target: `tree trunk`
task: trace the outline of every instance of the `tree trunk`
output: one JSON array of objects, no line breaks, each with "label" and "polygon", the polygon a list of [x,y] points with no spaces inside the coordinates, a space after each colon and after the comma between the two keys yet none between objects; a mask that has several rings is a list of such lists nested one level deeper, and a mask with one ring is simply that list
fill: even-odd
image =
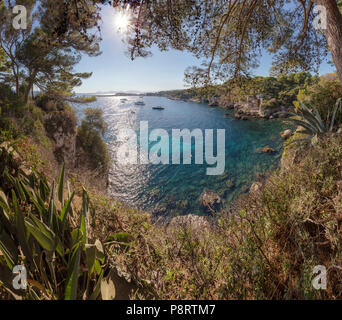
[{"label": "tree trunk", "polygon": [[327,12],[327,30],[325,31],[326,35],[327,42],[335,65],[337,70],[337,74],[342,84],[342,16],[338,8],[336,0],[312,0],[317,5],[321,5],[325,7]]},{"label": "tree trunk", "polygon": [[13,74],[15,78],[16,92],[16,96],[19,97],[19,73],[17,71],[15,66],[13,64],[12,67]]},{"label": "tree trunk", "polygon": [[33,89],[34,82],[37,74],[35,71],[31,71],[33,72],[30,72],[30,77],[29,75],[28,80],[27,87],[25,88],[25,92],[24,99],[25,97],[25,102],[27,105],[29,98],[30,94]]},{"label": "tree trunk", "polygon": [[25,87],[25,92],[24,99],[26,100],[24,100],[26,104],[28,103],[31,90],[32,85],[30,82],[26,88]]},{"label": "tree trunk", "polygon": [[16,78],[16,94],[18,98],[19,96],[19,80],[18,76],[14,77]]}]

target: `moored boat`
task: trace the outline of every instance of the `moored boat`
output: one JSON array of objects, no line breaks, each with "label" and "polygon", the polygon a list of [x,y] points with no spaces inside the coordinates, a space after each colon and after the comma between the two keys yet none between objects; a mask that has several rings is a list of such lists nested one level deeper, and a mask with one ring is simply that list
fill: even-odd
[{"label": "moored boat", "polygon": [[134,105],[143,106],[146,104],[142,101],[138,101],[134,103],[136,104]]}]

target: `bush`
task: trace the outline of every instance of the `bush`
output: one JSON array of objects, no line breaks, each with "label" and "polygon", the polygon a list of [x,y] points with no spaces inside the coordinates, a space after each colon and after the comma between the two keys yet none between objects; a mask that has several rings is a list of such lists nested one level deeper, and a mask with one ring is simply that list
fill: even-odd
[{"label": "bush", "polygon": [[279,106],[279,102],[274,98],[273,97],[272,99],[265,101],[263,105],[262,106],[263,109],[271,109],[278,108]]},{"label": "bush", "polygon": [[64,110],[64,104],[63,102],[52,99],[51,97],[47,95],[41,94],[42,95],[38,95],[35,99],[35,102],[37,106],[46,112],[60,111]]},{"label": "bush", "polygon": [[17,127],[11,118],[6,117],[2,117],[0,114],[0,144],[5,141],[7,141],[15,139],[21,134],[20,130]]},{"label": "bush", "polygon": [[95,102],[97,101],[97,97],[95,96],[83,96],[81,97],[77,97],[77,102],[82,103],[90,103]]},{"label": "bush", "polygon": [[[79,212],[74,211],[72,204],[75,193],[70,194],[66,200],[63,196],[64,190],[64,168],[63,166],[57,188],[48,186],[45,178],[34,173],[28,176],[21,172],[18,177],[12,177],[9,171],[6,175],[7,179],[6,183],[11,186],[11,192],[4,192],[0,190],[0,248],[2,253],[0,257],[1,276],[0,281],[0,291],[7,299],[19,297],[32,300],[56,300],[63,299],[67,300],[86,299],[94,300],[99,298],[101,290],[102,298],[116,294],[109,291],[105,292],[101,289],[105,283],[111,282],[111,279],[105,279],[105,271],[107,260],[102,243],[96,239],[90,240],[87,229],[88,207],[88,195],[83,189],[82,208]],[[14,290],[12,284],[13,276],[12,271],[15,265],[22,265],[26,268],[28,280],[27,290]]]},{"label": "bush", "polygon": [[48,134],[52,137],[55,132],[61,127],[62,131],[65,135],[74,133],[77,123],[77,119],[74,110],[70,109],[62,111],[55,111],[48,114],[45,119],[45,127]]},{"label": "bush", "polygon": [[[340,81],[336,80],[331,80],[330,78],[322,77],[319,83],[309,86],[304,89],[300,91],[297,97],[298,102],[296,104],[297,107],[299,102],[306,104],[311,104],[316,106],[324,121],[328,119],[329,113],[329,109],[336,103],[337,99],[342,97],[342,87]],[[342,123],[342,114],[337,119],[337,123]]]},{"label": "bush", "polygon": [[91,162],[93,169],[98,169],[102,173],[107,173],[109,168],[109,163],[110,159],[107,146],[102,137],[107,129],[107,125],[103,119],[103,113],[101,109],[97,109],[88,108],[84,110],[85,116],[80,127],[78,128],[77,133],[77,143],[86,153]]}]

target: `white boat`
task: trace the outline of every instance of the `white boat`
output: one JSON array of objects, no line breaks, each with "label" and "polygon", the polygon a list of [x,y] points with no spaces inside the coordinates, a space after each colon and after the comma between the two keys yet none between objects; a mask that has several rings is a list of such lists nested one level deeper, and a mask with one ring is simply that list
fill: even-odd
[{"label": "white boat", "polygon": [[136,104],[134,105],[141,106],[145,106],[145,103],[142,101],[138,101],[134,103]]}]

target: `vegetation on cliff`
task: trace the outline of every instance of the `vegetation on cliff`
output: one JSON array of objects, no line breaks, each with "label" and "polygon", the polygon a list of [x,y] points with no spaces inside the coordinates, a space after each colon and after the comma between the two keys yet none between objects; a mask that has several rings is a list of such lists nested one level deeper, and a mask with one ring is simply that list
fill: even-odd
[{"label": "vegetation on cliff", "polygon": [[[4,299],[116,299],[126,290],[125,298],[194,299],[342,299],[341,281],[342,251],[342,152],[341,115],[334,116],[333,130],[323,130],[312,143],[302,145],[290,144],[299,135],[308,135],[303,131],[298,132],[288,142],[282,168],[238,200],[233,206],[222,211],[214,219],[202,217],[186,217],[161,225],[153,223],[151,215],[126,206],[105,196],[96,185],[94,171],[108,171],[108,154],[102,138],[106,127],[100,110],[87,109],[85,118],[77,129],[74,111],[64,102],[72,96],[72,90],[87,74],[76,74],[73,69],[79,58],[79,53],[98,54],[97,38],[92,32],[98,21],[98,1],[60,2],[46,0],[39,3],[44,10],[31,21],[27,32],[17,33],[7,27],[4,2],[0,2],[0,74],[2,81],[0,88],[0,295]],[[190,1],[175,1],[173,9],[156,0],[154,10],[144,6],[144,2],[133,2],[132,11],[139,9],[150,25],[138,24],[135,36],[130,40],[132,57],[146,56],[148,47],[157,44],[162,49],[168,48],[187,49],[201,57],[210,58],[208,77],[216,55],[222,60],[224,75],[240,75],[224,85],[204,87],[175,93],[175,97],[189,94],[193,98],[226,96],[233,100],[256,94],[263,94],[266,98],[266,105],[291,104],[296,101],[315,104],[317,111],[308,109],[301,113],[320,128],[319,122],[332,119],[329,110],[340,96],[340,84],[332,80],[319,79],[307,73],[283,75],[298,69],[311,70],[311,65],[329,46],[336,64],[338,77],[342,79],[342,57],[337,46],[341,41],[342,16],[339,12],[340,1],[314,0],[316,4],[326,4],[330,23],[326,34],[319,34],[318,42],[311,28],[313,2],[299,1],[305,13],[303,28],[298,29],[298,22],[303,20],[302,12],[287,9],[284,1],[250,1],[245,7],[238,1],[229,1],[228,13],[215,10],[215,2],[198,1],[195,8]],[[255,62],[256,52],[264,46],[277,53],[273,71],[279,71],[280,76],[248,78],[245,74]],[[12,272],[14,265],[23,263],[28,271],[28,291],[17,291],[12,288]],[[315,290],[312,285],[313,270],[318,265],[327,266],[328,290]],[[38,97],[29,97],[34,85],[45,93]],[[287,18],[293,15],[293,19],[275,19],[269,12],[280,12]],[[201,28],[194,28],[202,14],[207,18]],[[12,42],[23,44],[12,54]],[[27,2],[30,12],[35,9],[35,0]],[[128,1],[113,1],[114,5],[127,5]],[[236,23],[228,21],[235,13]],[[61,173],[54,170],[61,166]]]},{"label": "vegetation on cliff", "polygon": [[196,100],[204,102],[211,102],[216,101],[219,105],[219,100],[223,99],[228,101],[232,104],[244,101],[250,96],[262,95],[264,100],[263,104],[265,108],[271,107],[290,106],[297,100],[298,93],[306,89],[319,82],[319,78],[306,72],[300,72],[287,75],[281,75],[277,77],[264,77],[260,76],[254,77],[240,77],[228,81],[223,84],[212,86],[207,86],[183,90],[165,91],[156,93],[153,95],[161,95],[180,100]]},{"label": "vegetation on cliff", "polygon": [[[221,212],[217,219],[204,227],[191,223],[156,225],[152,223],[150,215],[134,210],[97,193],[89,193],[89,239],[99,239],[103,244],[106,259],[99,262],[101,266],[113,267],[125,276],[126,286],[136,290],[130,291],[131,297],[140,298],[152,297],[162,299],[308,299],[322,298],[333,299],[341,297],[339,265],[341,265],[341,219],[342,191],[341,181],[342,135],[333,134],[322,137],[315,145],[306,146],[289,166],[271,176],[264,187],[249,196],[239,200],[231,210]],[[2,238],[4,267],[17,255],[5,256],[18,245],[23,245],[16,229],[9,228],[14,222],[16,209],[23,215],[29,241],[36,243],[33,247],[48,253],[50,249],[45,242],[40,243],[34,227],[48,228],[49,236],[61,236],[61,232],[53,231],[45,220],[45,212],[50,212],[48,205],[43,205],[44,199],[51,205],[52,190],[41,176],[31,182],[28,177],[13,170],[9,177],[5,169],[2,173],[2,186],[6,186],[1,198],[1,217],[9,223],[3,224],[2,235],[11,231],[11,246]],[[29,294],[19,292],[13,293],[24,298],[54,299],[65,298],[65,287],[54,289],[53,274],[48,265],[49,259],[49,254],[41,256],[47,265],[45,277],[33,267],[29,283]],[[82,195],[79,191],[72,201],[74,211],[69,211],[68,219],[75,222],[65,230],[64,255],[65,263],[60,252],[56,252],[58,264],[74,265],[70,249],[76,254],[79,246],[73,247],[71,241],[78,230],[82,209]],[[82,272],[78,281],[77,297],[90,297],[101,274],[101,269],[95,268],[89,279],[88,295],[84,296],[83,275],[87,280],[87,262],[81,254],[80,264]],[[325,265],[328,270],[328,290],[318,291],[312,287],[312,272],[315,265]],[[55,210],[58,223],[63,208]],[[58,277],[69,279],[67,275],[59,272]],[[14,294],[6,291],[2,295],[9,297]],[[70,206],[67,195],[63,203]],[[30,259],[27,252],[24,259]],[[2,290],[7,285],[3,282]]]}]

